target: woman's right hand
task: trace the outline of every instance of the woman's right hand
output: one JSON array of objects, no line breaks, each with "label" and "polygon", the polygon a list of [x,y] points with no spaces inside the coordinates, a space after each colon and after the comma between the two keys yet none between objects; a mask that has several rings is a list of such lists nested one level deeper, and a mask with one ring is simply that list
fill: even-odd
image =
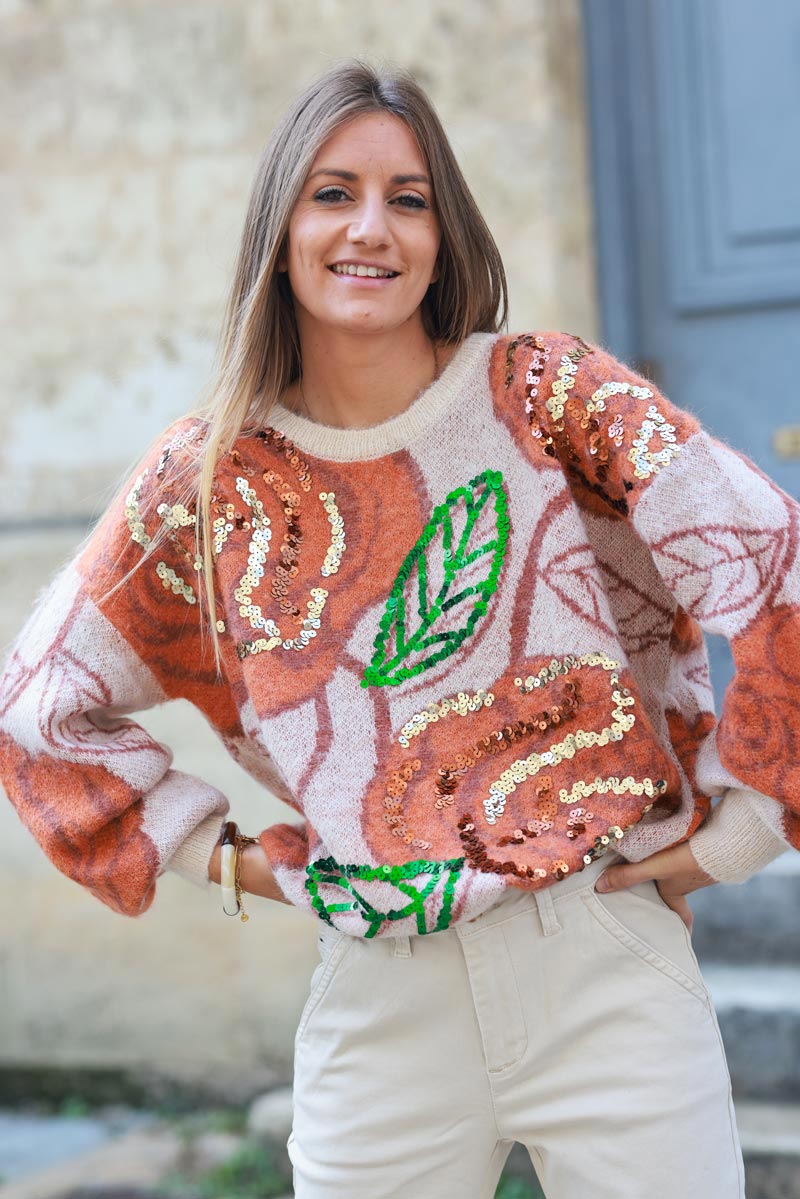
[{"label": "woman's right hand", "polygon": [[[267,858],[260,844],[247,844],[242,848],[240,878],[242,891],[287,904],[291,904],[278,886]],[[221,874],[221,844],[216,844],[209,863],[208,878],[219,885]]]}]

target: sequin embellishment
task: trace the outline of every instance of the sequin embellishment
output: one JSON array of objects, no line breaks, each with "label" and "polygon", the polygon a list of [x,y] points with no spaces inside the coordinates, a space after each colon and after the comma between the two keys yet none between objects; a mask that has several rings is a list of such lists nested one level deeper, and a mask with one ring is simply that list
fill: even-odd
[{"label": "sequin embellishment", "polygon": [[[145,468],[137,477],[127,496],[124,511],[131,538],[146,554],[151,548],[154,540],[146,530],[140,507],[141,492],[145,481],[149,474],[149,469]],[[195,525],[195,516],[182,504],[169,505],[163,502],[157,509],[157,513],[168,532],[169,539],[191,567],[197,572],[202,571],[202,563],[194,559],[176,536],[176,529]],[[171,591],[173,595],[180,596],[189,604],[195,604],[197,599],[192,586],[163,561],[158,561],[155,570],[165,589]],[[166,462],[167,449],[178,441],[176,437],[162,454],[162,461]],[[191,429],[183,443],[190,438]]]},{"label": "sequin embellishment", "polygon": [[614,419],[613,423],[609,426],[608,433],[616,446],[621,447],[623,443],[624,435],[624,426],[621,415],[617,414]]},{"label": "sequin embellishment", "polygon": [[200,435],[205,432],[206,425],[196,423],[184,431],[177,432],[162,450],[155,472],[158,478],[162,476],[169,459],[176,450],[184,448],[197,440]]},{"label": "sequin embellishment", "polygon": [[141,491],[146,477],[149,473],[147,469],[138,475],[126,499],[125,515],[132,540],[138,544],[145,550],[149,548],[152,539],[146,531],[139,506]]},{"label": "sequin embellishment", "polygon": [[559,801],[566,804],[573,803],[579,798],[587,798],[594,794],[606,794],[610,792],[619,795],[625,794],[644,795],[653,798],[660,794],[666,786],[665,780],[659,780],[654,783],[649,777],[638,781],[631,776],[627,776],[621,779],[615,775],[605,779],[598,777],[588,783],[582,780],[575,783],[569,790],[563,788],[559,792]]},{"label": "sequin embellishment", "polygon": [[480,689],[471,696],[464,692],[459,692],[457,696],[429,704],[425,709],[413,715],[403,726],[398,737],[399,742],[405,749],[409,746],[411,738],[418,736],[432,723],[436,722],[452,711],[464,717],[468,712],[478,711],[481,707],[490,707],[494,699],[493,693]]},{"label": "sequin embellishment", "polygon": [[[510,873],[525,881],[565,876],[575,855],[558,853],[558,838],[580,842],[580,854],[586,864],[615,844],[667,789],[666,779],[615,775],[591,777],[560,786],[554,781],[556,769],[586,751],[621,742],[634,726],[635,693],[621,681],[622,665],[601,651],[552,659],[532,673],[515,677],[512,684],[529,703],[521,706],[521,716],[499,728],[471,738],[455,752],[447,752],[451,735],[434,737],[432,727],[437,721],[491,706],[498,694],[499,681],[490,691],[465,692],[434,702],[405,721],[397,739],[405,749],[412,740],[421,740],[420,757],[396,761],[385,782],[382,820],[390,827],[392,837],[431,853],[431,807],[438,812],[458,811],[457,825],[468,865],[483,872]],[[612,793],[651,800],[637,809],[633,823],[602,825],[590,838],[598,819],[587,800]],[[509,846],[527,847],[528,860],[502,860],[495,850]],[[574,728],[585,696],[597,727]],[[507,820],[513,810],[516,824],[494,840],[480,833]],[[485,796],[480,821],[472,815],[478,769],[483,772],[476,794]],[[432,758],[427,736],[443,748],[445,760]],[[505,770],[493,771],[491,759],[507,756],[512,759]],[[544,741],[542,735],[560,729],[559,740]],[[533,742],[533,753],[519,753],[524,741]],[[547,835],[541,849],[534,849],[531,841]],[[602,720],[603,703],[608,702],[609,718]],[[454,727],[452,740],[458,745],[459,727]],[[597,758],[592,754],[593,770],[597,768]],[[470,806],[464,813],[464,796]],[[420,773],[424,759],[427,773]]]},{"label": "sequin embellishment", "polygon": [[[587,402],[569,394],[575,384],[578,365],[582,358],[595,351],[580,338],[574,337],[575,347],[561,356],[560,364],[544,407],[551,418],[550,422],[540,419],[542,414],[536,402],[544,364],[549,354],[540,353],[540,339],[536,339],[537,348],[526,373],[526,396],[525,409],[528,414],[531,435],[537,439],[543,452],[551,458],[559,457],[565,466],[591,490],[617,511],[627,515],[628,505],[624,497],[613,497],[607,494],[604,485],[607,481],[610,456],[606,435],[601,427],[599,416],[605,412],[605,398],[629,389],[628,384],[611,382],[597,389]],[[569,415],[585,433],[589,457],[595,477],[593,481],[587,474],[580,455],[572,444],[564,424],[565,413]],[[620,422],[614,429],[614,445],[621,445],[622,426]],[[506,388],[514,379],[510,357],[507,362]],[[517,343],[509,344],[509,354]]]},{"label": "sequin embellishment", "polygon": [[605,399],[615,395],[628,394],[638,399],[652,398],[653,394],[652,390],[646,387],[642,387],[625,382],[617,381],[606,381],[592,394],[592,401],[597,410],[605,410]]},{"label": "sequin embellishment", "polygon": [[236,489],[252,512],[252,537],[250,542],[247,569],[234,592],[234,597],[239,604],[240,615],[247,618],[254,629],[262,629],[270,633],[274,632],[280,641],[280,634],[272,621],[265,618],[259,605],[252,603],[252,593],[259,583],[264,574],[264,567],[272,535],[270,520],[254,490],[243,477],[236,477]]},{"label": "sequin embellishment", "polygon": [[530,348],[532,352],[526,373],[526,396],[525,409],[532,421],[531,431],[534,436],[541,436],[538,426],[534,426],[532,419],[542,374],[545,366],[550,357],[551,349],[539,335],[523,334],[509,341],[506,352],[506,372],[504,381],[505,389],[509,387],[514,378],[513,369],[513,356],[520,343]]},{"label": "sequin embellishment", "polygon": [[156,573],[161,580],[165,589],[171,589],[173,594],[180,595],[190,604],[196,603],[196,597],[191,586],[187,583],[161,560],[156,567]]},{"label": "sequin embellishment", "polygon": [[[551,385],[550,395],[544,405],[558,426],[562,420],[569,391],[574,387],[579,361],[588,351],[581,346],[562,355],[559,368],[556,373],[556,377]],[[596,406],[592,405],[591,411],[595,410]],[[558,430],[563,432],[563,426]]]},{"label": "sequin embellishment", "polygon": [[[301,626],[297,636],[286,637],[274,620],[264,616],[261,606],[253,602],[253,593],[260,587],[272,538],[271,523],[247,478],[238,476],[235,487],[252,513],[252,534],[247,568],[233,597],[238,601],[240,614],[248,620],[252,628],[268,635],[240,640],[235,648],[240,659],[280,647],[286,650],[303,650],[316,635],[321,625],[320,620],[329,592],[323,587],[311,587],[305,614],[288,599],[288,582],[298,574],[296,564],[302,540],[299,523],[299,498],[274,471],[266,471],[263,477],[283,501],[287,532],[279,551],[281,562],[276,565],[272,582],[271,593],[282,612]],[[319,498],[331,526],[332,538],[319,573],[326,578],[338,571],[343,553],[346,548],[343,519],[336,504],[334,492],[319,492]],[[310,488],[310,475],[302,471],[300,482]],[[302,464],[293,453],[289,460],[296,469]]]},{"label": "sequin embellishment", "polygon": [[[662,466],[668,465],[681,448],[676,442],[675,426],[669,423],[653,404],[647,410],[645,418],[629,452],[628,457],[633,464],[636,477],[645,479],[658,472]],[[657,433],[662,443],[662,450],[655,452],[649,450],[652,439]]]},{"label": "sequin embellishment", "polygon": [[346,546],[344,538],[344,526],[335,501],[335,496],[333,492],[327,493],[321,492],[319,497],[322,502],[332,529],[332,542],[327,551],[321,570],[321,574],[326,577],[337,572],[341,561],[341,556]]},{"label": "sequin embellishment", "polygon": [[392,835],[403,840],[405,844],[424,851],[430,850],[433,846],[431,842],[417,836],[406,820],[402,797],[414,775],[421,770],[421,759],[416,758],[400,763],[399,767],[390,774],[385,784],[384,806],[387,810],[383,815],[384,822],[391,826]]},{"label": "sequin embellishment", "polygon": [[157,513],[161,516],[163,523],[169,528],[174,529],[191,526],[195,524],[195,516],[188,511],[185,506],[180,504],[170,505],[163,503],[157,509]]},{"label": "sequin embellishment", "polygon": [[[395,685],[429,668],[455,652],[487,610],[489,600],[496,589],[508,538],[507,502],[501,472],[488,469],[447,495],[444,503],[434,508],[433,514],[400,567],[380,622],[372,661],[366,669],[361,686]],[[431,603],[428,596],[428,578],[440,565],[428,559],[428,548],[441,529],[443,582]],[[491,535],[481,545],[472,544],[471,535],[486,508],[491,514]],[[418,622],[410,630],[407,625],[406,586],[416,594]],[[486,558],[479,580],[463,585],[465,572],[474,562]],[[463,520],[463,531],[454,547],[454,517]],[[455,622],[448,622],[448,612],[459,605]],[[474,579],[477,572],[471,571],[469,577]]]},{"label": "sequin embellishment", "polygon": [[488,824],[494,824],[503,813],[508,795],[514,792],[518,784],[539,773],[543,768],[555,766],[564,760],[573,758],[578,750],[591,746],[603,746],[612,741],[619,741],[635,722],[634,714],[623,710],[634,705],[634,699],[627,689],[620,692],[618,671],[620,664],[601,653],[590,653],[577,658],[570,656],[562,660],[555,660],[535,676],[515,682],[522,692],[526,693],[572,671],[588,666],[598,666],[609,673],[612,700],[614,704],[611,724],[599,732],[582,730],[567,733],[561,742],[552,744],[545,752],[532,754],[524,759],[518,759],[489,786],[490,795],[484,802],[485,817]]},{"label": "sequin embellishment", "polygon": [[[332,857],[315,860],[306,867],[306,888],[311,896],[312,905],[321,919],[332,926],[331,913],[342,911],[359,912],[368,926],[363,936],[367,939],[374,937],[386,921],[396,921],[414,915],[418,933],[422,935],[444,930],[450,925],[454,889],[464,863],[464,857],[441,861],[415,860],[392,866],[341,865]],[[392,886],[403,898],[398,897],[398,906],[380,910],[361,893],[368,889],[356,887],[357,882],[376,882]],[[444,883],[441,907],[433,927],[429,928],[426,921],[425,902],[443,877]],[[341,902],[327,903],[319,893],[320,885],[336,886],[349,897]],[[428,875],[420,890],[410,880]],[[371,888],[373,901],[375,888]]]}]

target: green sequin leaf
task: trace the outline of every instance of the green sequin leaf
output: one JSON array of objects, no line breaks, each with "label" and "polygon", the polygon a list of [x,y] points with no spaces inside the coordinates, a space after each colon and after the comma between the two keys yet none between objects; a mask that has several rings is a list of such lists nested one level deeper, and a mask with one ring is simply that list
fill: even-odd
[{"label": "green sequin leaf", "polygon": [[[422,935],[446,929],[450,922],[454,889],[465,861],[464,857],[437,861],[420,859],[393,866],[341,865],[332,857],[313,861],[306,868],[306,887],[311,897],[312,905],[321,919],[332,926],[331,913],[342,911],[359,911],[367,926],[364,938],[373,938],[387,920],[391,922],[410,916],[416,917],[418,934]],[[397,897],[397,906],[384,911],[375,907],[355,884],[359,881],[372,882],[376,880],[400,893]],[[443,877],[445,879],[441,907],[434,926],[429,929],[426,924],[425,901]],[[343,894],[343,901],[327,903],[319,893],[320,884],[339,888]],[[421,889],[408,880],[427,875]]]},{"label": "green sequin leaf", "polygon": [[[506,548],[509,526],[506,497],[501,472],[488,469],[448,494],[444,503],[436,507],[418,540],[401,565],[379,624],[372,661],[365,671],[361,686],[396,685],[455,652],[487,610],[488,602],[496,587]],[[428,596],[428,577],[433,573],[429,559],[430,546],[441,530],[443,581],[432,602]],[[473,545],[473,532],[484,508],[493,504],[493,535],[481,544]],[[406,611],[406,586],[415,568],[417,572],[417,615]],[[483,577],[475,581],[475,571],[470,572],[471,583],[465,583],[464,570],[483,557],[486,561]],[[461,604],[465,609],[462,622],[454,629],[446,614]],[[454,547],[454,530],[463,520],[463,528]],[[409,628],[410,618],[417,622]]]}]

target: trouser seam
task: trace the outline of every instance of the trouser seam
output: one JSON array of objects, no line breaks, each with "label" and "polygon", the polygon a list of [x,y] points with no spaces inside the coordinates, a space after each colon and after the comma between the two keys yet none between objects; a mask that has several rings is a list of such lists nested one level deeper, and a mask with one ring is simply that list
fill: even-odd
[{"label": "trouser seam", "polygon": [[735,1116],[735,1110],[733,1101],[732,1086],[729,1069],[727,1063],[724,1044],[719,1028],[717,1019],[712,1004],[711,1016],[722,1057],[722,1061],[727,1079],[729,1127],[734,1154],[736,1160],[740,1194],[739,1199],[745,1199],[745,1178],[742,1173],[741,1160],[741,1148]]},{"label": "trouser seam", "polygon": [[[520,1043],[520,1047],[515,1058],[511,1059],[502,1065],[490,1068],[487,1063],[487,1068],[490,1078],[518,1065],[528,1048],[529,1039],[527,1023],[524,1018],[524,1008],[512,952],[508,949],[508,961],[521,1020],[524,1033]],[[503,938],[507,947],[507,940],[504,933]]]}]

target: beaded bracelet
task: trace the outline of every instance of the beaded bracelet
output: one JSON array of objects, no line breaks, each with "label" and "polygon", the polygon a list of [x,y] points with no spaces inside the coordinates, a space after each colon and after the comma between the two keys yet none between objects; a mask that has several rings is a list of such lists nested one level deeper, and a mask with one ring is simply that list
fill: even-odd
[{"label": "beaded bracelet", "polygon": [[224,914],[234,916],[240,913],[242,922],[246,922],[249,918],[243,907],[241,882],[240,878],[242,849],[247,844],[257,844],[259,839],[241,834],[237,822],[229,821],[224,824],[221,838],[220,880],[222,890]]}]

